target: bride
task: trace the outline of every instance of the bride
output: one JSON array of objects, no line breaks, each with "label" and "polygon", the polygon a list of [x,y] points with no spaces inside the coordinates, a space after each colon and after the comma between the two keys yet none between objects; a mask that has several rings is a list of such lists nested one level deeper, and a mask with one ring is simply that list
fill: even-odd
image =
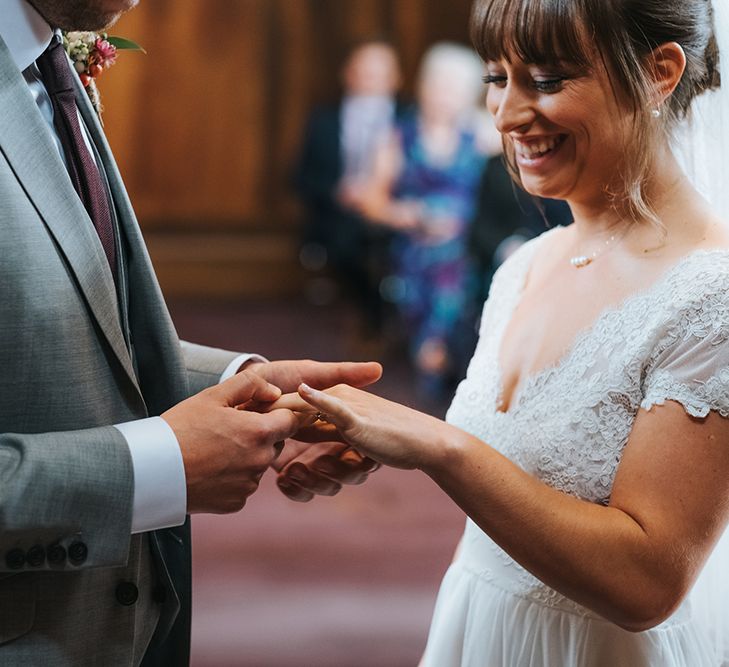
[{"label": "bride", "polygon": [[305,386],[282,402],[323,415],[305,434],[312,439],[338,437],[379,463],[426,472],[469,515],[465,533],[440,590],[423,664],[429,667],[608,666],[714,667],[728,664],[729,583],[719,555],[729,553],[721,539],[729,520],[729,231],[682,170],[670,144],[695,100],[719,84],[718,57],[709,0],[477,0],[473,18],[473,39],[486,64],[487,97],[517,181],[531,194],[569,201],[575,224],[553,229],[521,248],[498,272],[484,310],[479,346],[444,422],[345,385],[323,392]]}]

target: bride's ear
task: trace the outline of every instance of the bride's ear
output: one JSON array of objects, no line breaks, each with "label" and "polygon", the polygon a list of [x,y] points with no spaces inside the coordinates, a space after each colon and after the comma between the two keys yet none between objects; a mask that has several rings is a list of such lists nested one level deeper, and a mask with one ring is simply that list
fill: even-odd
[{"label": "bride's ear", "polygon": [[686,67],[686,56],[682,47],[677,42],[668,42],[655,48],[649,56],[649,76],[652,81],[654,90],[654,98],[652,102],[659,108],[673,92],[680,82]]}]

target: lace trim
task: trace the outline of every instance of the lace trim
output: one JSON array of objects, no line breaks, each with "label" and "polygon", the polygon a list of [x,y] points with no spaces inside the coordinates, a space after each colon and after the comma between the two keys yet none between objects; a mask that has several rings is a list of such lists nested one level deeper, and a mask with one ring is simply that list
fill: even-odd
[{"label": "lace trim", "polygon": [[534,583],[524,583],[520,585],[516,582],[511,586],[506,585],[507,581],[488,568],[478,569],[461,562],[453,564],[462,571],[487,583],[507,593],[533,603],[563,612],[586,618],[601,618],[592,611],[544,584],[537,579],[532,577]]},{"label": "lace trim", "polygon": [[729,250],[700,250],[682,259],[648,289],[628,297],[619,307],[608,308],[589,329],[578,335],[571,349],[558,364],[528,379],[506,413],[498,411],[500,378],[498,359],[500,340],[520,294],[534,254],[552,231],[524,245],[496,274],[484,313],[479,344],[465,380],[459,388],[447,420],[488,443],[532,475],[555,488],[590,502],[608,504],[613,481],[638,410],[669,400],[678,400],[692,416],[705,416],[711,409],[729,418],[729,368],[716,373],[717,367],[729,366]]},{"label": "lace trim", "polygon": [[[621,305],[606,309],[589,328],[578,334],[569,351],[553,366],[527,379],[507,412],[498,412],[500,380],[498,354],[505,328],[520,296],[532,258],[550,232],[520,248],[497,272],[484,312],[479,343],[465,380],[460,384],[447,420],[488,443],[534,477],[563,492],[591,502],[608,504],[621,457],[639,410],[677,400],[692,417],[705,417],[711,410],[729,418],[729,251],[698,251],[681,260],[648,289],[628,297]],[[467,554],[470,571],[496,586],[543,605],[583,613],[578,605],[545,585],[518,564],[474,525],[472,538],[464,541],[462,560]],[[480,541],[489,540],[489,551]]]},{"label": "lace trim", "polygon": [[712,410],[724,417],[729,417],[729,368],[724,368],[705,382],[693,386],[677,381],[670,372],[661,370],[654,371],[650,385],[641,404],[642,409],[649,410],[655,405],[664,405],[666,401],[674,401],[680,404],[690,416],[697,418],[705,418]]}]

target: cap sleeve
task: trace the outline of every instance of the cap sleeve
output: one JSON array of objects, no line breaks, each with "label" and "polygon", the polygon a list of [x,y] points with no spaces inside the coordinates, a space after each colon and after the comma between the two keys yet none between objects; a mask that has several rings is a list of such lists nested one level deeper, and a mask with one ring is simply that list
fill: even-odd
[{"label": "cap sleeve", "polygon": [[725,417],[729,417],[729,273],[722,272],[707,283],[696,283],[689,297],[674,313],[667,323],[664,334],[648,363],[644,376],[642,408],[649,411],[654,405],[662,405],[667,401],[679,402],[688,414],[694,417],[705,417],[713,410]]}]

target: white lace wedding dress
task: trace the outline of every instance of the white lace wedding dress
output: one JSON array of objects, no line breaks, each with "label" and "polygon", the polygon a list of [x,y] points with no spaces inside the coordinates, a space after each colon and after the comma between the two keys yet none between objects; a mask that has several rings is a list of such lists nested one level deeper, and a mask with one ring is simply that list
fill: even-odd
[{"label": "white lace wedding dress", "polygon": [[[531,376],[505,413],[498,411],[500,388],[498,356],[502,334],[517,303],[532,256],[551,231],[523,246],[496,274],[484,312],[479,345],[447,416],[448,421],[485,441],[537,478],[564,492],[595,503],[607,504],[620,458],[637,412],[668,400],[680,403],[691,416],[702,417],[712,410],[729,417],[729,250],[694,251],[666,272],[655,284],[602,313],[590,328],[582,332],[557,365]],[[516,563],[468,519],[459,556],[447,572],[438,597],[424,662],[425,667],[716,667],[729,664],[729,538],[726,534],[714,551],[693,590],[673,616],[653,630],[631,634],[548,587]]]}]

